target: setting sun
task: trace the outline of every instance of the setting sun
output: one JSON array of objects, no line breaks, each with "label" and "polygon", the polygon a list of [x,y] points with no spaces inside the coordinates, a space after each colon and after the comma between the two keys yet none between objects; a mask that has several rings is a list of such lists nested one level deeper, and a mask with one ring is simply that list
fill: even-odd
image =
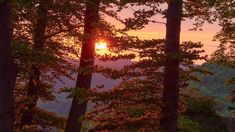
[{"label": "setting sun", "polygon": [[102,40],[101,41],[97,41],[95,44],[96,53],[100,55],[103,55],[109,52],[108,48],[107,44],[108,46],[107,42],[106,42]]},{"label": "setting sun", "polygon": [[105,42],[98,42],[95,44],[95,48],[98,50],[102,50],[107,49],[107,43]]}]

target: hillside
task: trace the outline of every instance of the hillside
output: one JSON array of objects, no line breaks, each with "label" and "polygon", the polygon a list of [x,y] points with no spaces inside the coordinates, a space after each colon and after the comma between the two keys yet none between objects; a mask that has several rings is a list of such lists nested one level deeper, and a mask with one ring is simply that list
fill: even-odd
[{"label": "hillside", "polygon": [[227,107],[232,105],[227,99],[227,98],[229,94],[232,89],[235,89],[235,85],[230,86],[226,86],[225,81],[235,76],[235,69],[224,67],[219,66],[215,64],[208,64],[206,63],[200,66],[203,68],[205,68],[207,69],[213,73],[213,75],[207,75],[197,74],[197,78],[198,76],[201,81],[202,82],[196,83],[195,82],[191,84],[191,87],[195,88],[199,88],[202,94],[207,96],[211,96],[215,98],[219,103],[220,105],[221,111],[220,111],[223,116],[229,116],[229,114],[227,110]]}]

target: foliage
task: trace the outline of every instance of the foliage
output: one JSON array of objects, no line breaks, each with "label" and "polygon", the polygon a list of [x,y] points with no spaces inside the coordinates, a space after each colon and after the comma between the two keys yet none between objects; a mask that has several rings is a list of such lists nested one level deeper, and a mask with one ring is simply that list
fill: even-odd
[{"label": "foliage", "polygon": [[[215,40],[219,40],[220,44],[217,48],[217,50],[213,53],[211,59],[209,60],[213,63],[216,63],[220,65],[229,67],[234,68],[235,68],[235,44],[235,39],[234,41],[235,35],[235,24],[234,20],[235,16],[235,9],[233,8],[235,4],[235,2],[232,0],[225,0],[227,1],[222,0],[218,0],[215,7],[217,12],[216,12],[218,19],[220,27],[221,25],[221,30],[217,34],[215,37]],[[229,81],[231,83],[235,81]],[[232,80],[234,79],[229,79]]]},{"label": "foliage", "polygon": [[226,129],[224,124],[222,121],[222,117],[217,114],[218,104],[212,97],[208,96],[204,96],[197,90],[193,89],[186,92],[186,100],[185,98],[186,104],[186,110],[184,114],[182,115],[187,118],[193,122],[197,124],[197,129],[195,129],[196,131],[205,132],[211,131],[216,132],[226,131]]},{"label": "foliage", "polygon": [[233,7],[234,7],[235,3],[233,0],[218,0],[215,7],[216,9],[220,26],[222,27],[221,30],[215,37],[218,40],[223,44],[231,44],[231,49],[232,47],[234,48],[235,41],[234,40],[234,36],[235,24],[233,20],[235,16],[234,13],[235,11]]},{"label": "foliage", "polygon": [[182,116],[184,117],[180,117],[178,123],[179,121],[179,131],[182,132],[200,132],[200,127],[199,123],[192,120],[188,117]]},{"label": "foliage", "polygon": [[80,103],[78,104],[81,104],[85,102],[86,100],[87,93],[87,89],[85,88],[72,88],[66,89],[68,88],[64,89],[63,88],[63,92],[65,92],[69,94],[67,97],[67,99],[70,98],[76,98],[77,100],[76,101]]},{"label": "foliage", "polygon": [[[124,68],[119,70],[115,69],[111,69],[106,67],[100,66],[96,66],[95,72],[100,73],[107,77],[113,78],[114,79],[121,78],[122,82],[117,86],[109,90],[101,92],[98,88],[96,89],[90,90],[90,93],[87,98],[96,105],[87,114],[86,119],[94,121],[94,130],[99,131],[105,130],[116,131],[158,131],[162,128],[159,127],[159,122],[162,115],[161,111],[162,101],[162,72],[162,68],[164,59],[164,40],[137,40],[124,47],[132,50],[135,55],[139,60],[129,65],[124,66]],[[182,63],[181,72],[181,88],[183,89],[189,85],[187,81],[192,79],[193,77],[191,73],[199,70],[194,69],[193,62],[192,60],[203,59],[207,57],[199,55],[204,51],[200,49],[202,45],[201,43],[185,42],[181,46],[181,50],[180,59]],[[106,57],[99,56],[100,60],[106,61],[113,58],[112,56],[104,56]],[[183,102],[180,102],[180,113],[184,112],[184,107]],[[119,54],[123,54],[120,51]],[[127,57],[129,57],[127,53]]]},{"label": "foliage", "polygon": [[34,111],[35,114],[34,117],[32,125],[30,125],[24,126],[21,130],[16,128],[14,131],[19,132],[23,131],[24,132],[32,132],[36,131],[41,132],[49,132],[53,130],[56,130],[63,129],[65,125],[66,121],[66,119],[61,117],[54,113],[50,112],[47,111],[39,108],[36,108]]},{"label": "foliage", "polygon": [[[19,73],[15,95],[16,129],[18,129],[18,124],[22,114],[27,110],[26,105],[32,102],[34,97],[30,97],[27,92],[33,65],[37,67],[41,73],[37,81],[31,80],[40,88],[36,94],[37,100],[50,101],[55,100],[53,89],[55,82],[59,80],[63,82],[62,76],[72,79],[72,72],[89,73],[100,73],[106,77],[113,79],[121,79],[122,81],[119,85],[107,91],[101,93],[99,89],[91,90],[93,89],[67,90],[71,97],[78,97],[80,102],[91,101],[95,104],[94,108],[86,115],[86,119],[95,121],[95,130],[104,130],[106,129],[118,131],[159,131],[159,120],[165,113],[161,113],[161,106],[166,104],[161,103],[163,84],[163,63],[166,61],[164,52],[165,39],[141,40],[136,37],[127,35],[126,31],[143,29],[150,22],[165,24],[152,18],[157,15],[166,16],[166,10],[160,6],[173,1],[165,0],[102,0],[102,2],[100,14],[101,18],[97,26],[98,33],[96,39],[104,38],[109,44],[109,54],[102,55],[96,54],[96,58],[103,61],[114,61],[120,59],[138,60],[127,66],[122,69],[112,69],[102,66],[96,66],[78,70],[75,65],[74,58],[79,58],[80,51],[80,45],[86,36],[81,34],[84,24],[84,6],[86,1],[66,0],[59,1],[49,0],[46,2],[47,14],[41,17],[46,17],[46,22],[45,33],[41,36],[36,35],[37,24],[41,14],[37,12],[41,2],[37,0],[24,1],[26,0],[12,0],[12,41],[13,53],[15,61],[18,66]],[[211,23],[218,20],[223,28],[216,38],[221,41],[221,45],[212,57],[211,62],[216,62],[230,64],[234,69],[234,37],[233,8],[226,8],[227,6],[232,7],[235,3],[231,0],[184,0],[183,19],[193,19],[195,23],[193,29],[196,30],[201,28],[205,22]],[[181,43],[180,54],[174,54],[172,57],[179,59],[181,63],[180,72],[180,86],[182,90],[189,86],[190,80],[200,82],[199,78],[191,73],[198,72],[206,74],[211,74],[208,71],[194,66],[194,60],[206,59],[206,56],[200,56],[203,52],[201,43],[195,43],[190,41]],[[33,111],[36,118],[40,121],[31,126],[26,126],[30,129],[35,128],[35,131],[45,125],[44,131],[51,127],[63,127],[64,120],[51,113],[39,111]],[[190,110],[205,114],[204,107],[209,108],[206,110],[211,110],[208,100],[201,99],[190,100],[186,110]],[[124,28],[118,29],[104,20],[107,15],[112,17],[124,24]],[[200,119],[196,120],[186,117],[182,118],[182,124],[186,124],[195,125],[195,129],[200,129]],[[126,19],[118,14],[127,9],[133,9],[133,16]],[[38,49],[34,41],[38,38],[42,38],[43,46]],[[180,102],[180,114],[185,111],[184,101]],[[228,51],[226,43],[231,43],[228,47]],[[184,128],[186,132],[189,128]],[[44,120],[52,121],[49,123]],[[230,58],[225,61],[224,58]],[[58,119],[59,123],[54,121]],[[45,115],[49,115],[47,119]],[[213,111],[208,112],[213,114]]]},{"label": "foliage", "polygon": [[[131,130],[134,129],[143,129],[151,131],[159,129],[155,126],[160,117],[160,103],[161,101],[158,94],[161,90],[154,87],[146,80],[140,80],[136,79],[138,80],[134,80],[121,83],[120,86],[115,87],[111,91],[99,93],[93,100],[97,100],[95,108],[91,110],[91,114],[89,118],[93,118],[93,120],[98,123],[97,125],[98,129],[102,129],[115,128],[115,131],[121,131],[127,129]],[[149,85],[143,85],[147,83]],[[98,115],[96,115],[98,111]],[[140,102],[137,104],[135,103]]]},{"label": "foliage", "polygon": [[[215,40],[219,40],[220,44],[217,49],[212,55],[211,59],[210,60],[211,63],[216,63],[223,66],[233,68],[235,68],[235,43],[234,37],[235,35],[235,24],[234,19],[235,17],[234,12],[235,12],[234,8],[235,2],[232,0],[222,1],[224,0],[218,0],[218,2],[216,5],[217,14],[218,16],[219,24],[221,27],[221,29],[219,33],[215,36]],[[230,85],[230,86],[234,84],[234,76],[232,76],[232,77],[225,81],[225,83]],[[231,90],[231,92],[229,96],[229,98],[233,98],[234,96],[233,90]]]},{"label": "foliage", "polygon": [[[78,40],[74,38],[80,35],[80,28],[82,16],[81,14],[83,9],[80,3],[74,3],[74,1],[69,1],[65,0],[59,2],[50,0],[43,4],[43,0],[39,1],[35,0],[28,1],[20,0],[15,1],[13,0],[11,4],[12,6],[12,43],[13,55],[19,71],[15,93],[15,101],[17,105],[15,110],[16,114],[15,121],[15,129],[20,129],[20,120],[22,120],[21,114],[33,112],[35,117],[36,115],[33,107],[31,112],[28,107],[33,104],[36,104],[39,99],[43,101],[50,101],[55,100],[53,88],[57,80],[64,81],[60,78],[64,76],[73,80],[71,73],[76,70],[76,66],[70,61],[71,57],[78,56],[80,46]],[[30,91],[30,84],[31,80],[38,88],[33,90],[35,95],[31,95],[28,91]],[[31,123],[35,125],[44,125],[42,116],[38,116],[42,121],[37,124]],[[46,14],[41,14],[40,10],[42,6],[46,10]],[[32,76],[38,76],[38,79],[31,79],[32,74],[35,74]],[[35,66],[39,74],[33,73],[35,70]],[[41,27],[42,22],[46,24],[45,27]],[[45,32],[37,33],[44,30],[45,30]],[[43,22],[39,21],[43,18]],[[56,124],[50,124],[56,126]]]}]

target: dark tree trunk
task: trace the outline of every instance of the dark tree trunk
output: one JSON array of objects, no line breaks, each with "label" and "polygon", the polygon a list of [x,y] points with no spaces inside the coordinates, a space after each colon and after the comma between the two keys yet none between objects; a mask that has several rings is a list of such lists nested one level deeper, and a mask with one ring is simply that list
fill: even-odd
[{"label": "dark tree trunk", "polygon": [[[82,47],[79,70],[80,69],[86,68],[94,65],[95,46],[96,26],[99,20],[99,10],[100,0],[88,0],[86,3],[85,19],[84,24],[85,22],[84,33],[84,41]],[[66,132],[81,132],[82,122],[79,122],[79,119],[85,114],[87,106],[87,102],[79,103],[77,98],[73,98],[72,104],[69,115],[68,120],[66,127]],[[76,88],[84,88],[89,89],[90,87],[92,76],[92,72],[88,73],[89,74],[78,73]]]},{"label": "dark tree trunk", "polygon": [[7,0],[5,0],[0,2],[0,132],[12,132],[13,130],[14,105],[13,92],[15,86],[16,74],[17,74],[15,65],[11,56],[11,49],[10,28],[10,9],[9,4]]},{"label": "dark tree trunk", "polygon": [[[32,63],[31,69],[29,75],[29,79],[27,91],[27,98],[29,99],[26,105],[27,110],[24,112],[22,117],[21,124],[21,128],[22,128],[26,125],[31,125],[33,120],[34,110],[37,104],[37,102],[39,98],[39,91],[41,82],[40,81],[40,75],[41,77],[40,69],[40,65],[36,63],[34,63],[33,65]],[[34,33],[33,40],[34,44],[32,56],[35,59],[35,58],[39,58],[40,59],[40,52],[42,51],[45,41],[45,34],[47,22],[47,11],[48,13],[47,6],[47,1],[43,0],[41,0],[39,4],[39,6],[37,12],[38,19],[37,19]],[[39,61],[39,60],[35,60],[37,61]]]},{"label": "dark tree trunk", "polygon": [[164,129],[168,132],[177,132],[178,109],[179,95],[179,59],[180,37],[181,24],[182,14],[182,0],[173,0],[168,4],[167,17],[166,15],[167,20],[166,29],[166,42],[165,51],[166,57],[164,69],[164,82],[163,101],[163,105],[164,105],[162,110],[164,115],[161,122]]}]

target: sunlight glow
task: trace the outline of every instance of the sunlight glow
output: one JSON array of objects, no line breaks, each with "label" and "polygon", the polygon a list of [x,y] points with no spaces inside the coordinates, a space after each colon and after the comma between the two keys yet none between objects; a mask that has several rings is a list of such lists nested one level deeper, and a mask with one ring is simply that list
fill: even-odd
[{"label": "sunlight glow", "polygon": [[102,40],[98,41],[95,43],[96,54],[103,55],[109,53],[108,46],[106,45],[108,45],[106,41]]},{"label": "sunlight glow", "polygon": [[105,42],[98,42],[95,44],[95,48],[98,50],[103,50],[107,49],[107,43]]}]

